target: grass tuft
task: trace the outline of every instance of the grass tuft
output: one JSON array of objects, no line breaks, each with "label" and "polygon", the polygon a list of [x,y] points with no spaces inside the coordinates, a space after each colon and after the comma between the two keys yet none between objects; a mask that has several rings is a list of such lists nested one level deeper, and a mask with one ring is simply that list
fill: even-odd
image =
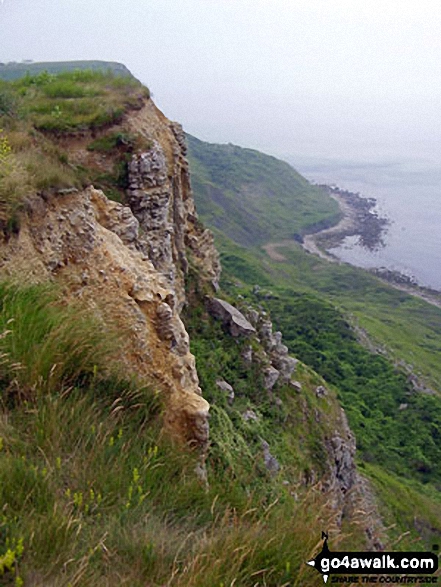
[{"label": "grass tuft", "polygon": [[0,283],[0,350],[2,362],[0,366],[0,379],[6,389],[31,397],[37,393],[59,391],[82,380],[89,380],[94,377],[97,371],[97,365],[101,365],[109,352],[110,346],[100,324],[84,312],[75,307],[66,308],[59,305],[57,292],[49,286],[31,286],[24,288],[5,283]]}]

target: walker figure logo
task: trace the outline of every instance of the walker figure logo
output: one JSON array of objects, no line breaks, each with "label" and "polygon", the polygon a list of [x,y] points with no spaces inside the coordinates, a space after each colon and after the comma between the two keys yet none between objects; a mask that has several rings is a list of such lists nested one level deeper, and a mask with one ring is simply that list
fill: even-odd
[{"label": "walker figure logo", "polygon": [[[387,575],[392,573],[398,575],[432,575],[438,568],[438,556],[429,552],[330,552],[328,545],[328,534],[322,531],[323,546],[321,551],[314,559],[306,562],[322,574],[324,582],[328,581],[330,574],[363,575],[373,574],[378,575]],[[420,583],[436,583],[437,578],[418,577]],[[416,578],[403,577],[398,582],[406,584],[416,583]],[[379,584],[391,582],[386,580],[382,581],[380,576]]]}]

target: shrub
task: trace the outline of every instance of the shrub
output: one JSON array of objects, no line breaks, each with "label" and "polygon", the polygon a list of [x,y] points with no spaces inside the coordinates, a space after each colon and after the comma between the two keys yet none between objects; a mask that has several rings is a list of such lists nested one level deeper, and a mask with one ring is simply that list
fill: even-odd
[{"label": "shrub", "polygon": [[15,110],[16,102],[11,92],[10,91],[1,89],[0,85],[0,116],[9,115],[13,114]]}]

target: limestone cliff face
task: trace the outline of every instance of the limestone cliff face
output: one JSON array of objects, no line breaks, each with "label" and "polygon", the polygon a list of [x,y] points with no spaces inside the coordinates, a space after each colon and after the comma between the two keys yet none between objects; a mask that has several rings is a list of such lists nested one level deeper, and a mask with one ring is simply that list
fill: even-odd
[{"label": "limestone cliff face", "polygon": [[134,155],[129,165],[129,187],[127,191],[129,204],[141,227],[143,234],[140,240],[142,248],[158,271],[165,276],[176,294],[176,302],[180,310],[185,300],[184,277],[188,269],[189,255],[197,266],[199,274],[208,281],[217,289],[220,270],[218,255],[214,247],[212,234],[198,222],[191,190],[188,165],[186,157],[187,149],[181,125],[168,121],[150,100],[143,109],[131,115],[128,121],[132,130],[143,134],[151,143],[151,148],[145,152]]},{"label": "limestone cliff face", "polygon": [[[154,385],[162,391],[166,406],[165,425],[175,436],[205,448],[208,441],[208,403],[202,398],[194,359],[189,349],[189,338],[179,315],[185,302],[184,282],[189,262],[197,266],[200,277],[216,289],[220,268],[211,233],[200,226],[195,210],[190,185],[185,143],[181,127],[167,120],[151,101],[147,100],[141,109],[127,116],[123,127],[143,136],[150,148],[133,154],[128,166],[127,206],[108,200],[104,193],[91,186],[82,191],[72,190],[44,196],[35,194],[28,200],[19,234],[9,239],[0,251],[0,274],[29,282],[56,281],[63,289],[66,301],[79,298],[96,311],[109,326],[117,329],[121,336],[121,353],[118,359],[127,369]],[[72,140],[70,155],[74,161],[85,161],[88,156],[85,146],[90,137]]]}]

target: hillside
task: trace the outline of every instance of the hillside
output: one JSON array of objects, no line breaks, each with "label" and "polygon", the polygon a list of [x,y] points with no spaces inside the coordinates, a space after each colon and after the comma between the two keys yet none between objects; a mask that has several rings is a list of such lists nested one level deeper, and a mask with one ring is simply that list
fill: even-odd
[{"label": "hillside", "polygon": [[[237,147],[197,143],[197,152],[190,141],[193,156],[190,160],[195,181],[195,200],[204,204],[200,207],[203,220],[214,230],[223,268],[222,286],[234,296],[239,295],[250,303],[259,304],[270,314],[291,352],[321,375],[336,392],[346,411],[357,440],[359,467],[373,480],[386,519],[394,525],[392,533],[396,537],[404,532],[416,536],[425,528],[420,536],[434,532],[434,540],[441,530],[441,519],[436,511],[439,506],[441,439],[441,370],[437,359],[441,350],[441,310],[389,286],[368,273],[348,265],[332,264],[306,252],[292,239],[279,248],[281,260],[270,259],[260,246],[268,235],[266,224],[268,215],[273,226],[304,222],[300,207],[287,208],[282,215],[267,192],[260,204],[262,209],[271,210],[253,219],[253,230],[259,231],[255,239],[243,240],[241,231],[228,226],[230,215],[229,194],[238,178],[246,177],[256,158],[265,161],[265,156]],[[214,156],[213,171],[201,170],[201,160],[206,166]],[[304,208],[315,203],[304,190]],[[428,502],[424,504],[416,499],[417,492],[426,496]],[[400,499],[408,502],[413,490],[412,506],[401,506]],[[218,153],[222,153],[222,175],[218,174],[219,166]],[[207,192],[207,177],[210,181],[211,199]],[[240,215],[234,215],[235,222],[241,222]],[[241,230],[249,230],[245,222]]]},{"label": "hillside", "polygon": [[338,220],[340,212],[337,204],[323,194],[319,188],[313,186],[293,169],[290,165],[275,158],[250,149],[245,149],[231,145],[218,145],[203,142],[188,134],[189,155],[196,205],[201,215],[209,226],[218,230],[236,242],[248,246],[266,243],[271,240],[295,239],[311,230],[333,224]]},{"label": "hillside", "polygon": [[[212,235],[202,224],[195,209],[182,127],[168,120],[153,104],[148,90],[133,78],[102,71],[76,70],[52,74],[45,71],[0,84],[0,326],[0,583],[8,585],[93,587],[103,585],[202,587],[214,585],[268,586],[321,584],[322,578],[304,563],[315,553],[323,527],[330,530],[335,547],[381,548],[387,538],[370,489],[356,469],[354,439],[335,392],[316,371],[292,357],[262,304],[219,286],[220,266]],[[437,507],[424,498],[431,516]]]},{"label": "hillside", "polygon": [[[0,581],[1,585],[199,587],[235,585],[250,587],[310,586],[323,584],[321,576],[304,563],[318,552],[321,530],[328,529],[334,549],[430,549],[441,535],[440,368],[436,360],[441,344],[441,310],[387,286],[363,270],[328,263],[304,252],[295,240],[312,226],[325,225],[338,219],[335,204],[282,161],[241,147],[208,145],[190,136],[189,153],[181,125],[168,120],[153,104],[148,90],[132,77],[92,69],[63,71],[43,71],[0,83],[0,505]],[[270,238],[287,238],[281,262],[272,261],[260,246]],[[221,255],[223,275],[212,235],[200,219],[212,225]]]}]

